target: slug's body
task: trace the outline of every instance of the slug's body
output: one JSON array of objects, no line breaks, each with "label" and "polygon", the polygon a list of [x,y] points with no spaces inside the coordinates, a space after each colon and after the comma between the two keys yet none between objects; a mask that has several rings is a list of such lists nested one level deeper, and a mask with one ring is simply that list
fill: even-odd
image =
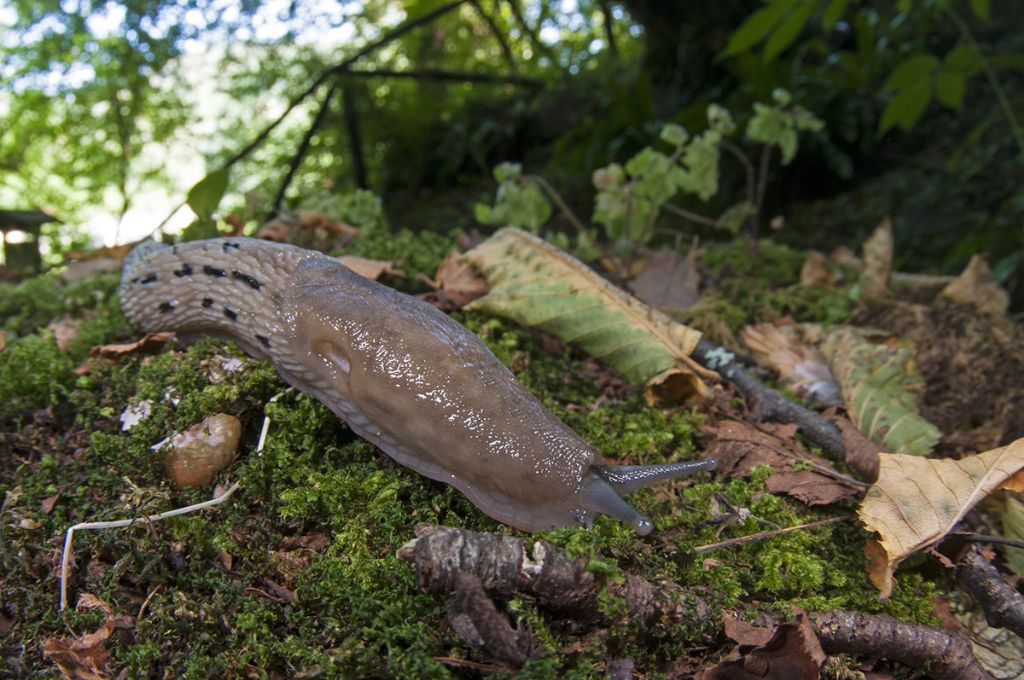
[{"label": "slug's body", "polygon": [[297,247],[242,237],[193,242],[174,247],[148,242],[139,246],[125,261],[120,297],[126,317],[144,331],[171,330],[185,337],[203,334],[232,338],[255,357],[269,359],[287,383],[318,398],[360,435],[402,464],[426,476],[455,486],[485,513],[509,525],[529,531],[591,523],[596,513],[605,513],[632,524],[643,535],[652,528],[620,495],[660,480],[714,467],[714,460],[641,467],[603,465],[600,454],[538,403],[474,334],[427,303],[357,275],[335,259]]}]

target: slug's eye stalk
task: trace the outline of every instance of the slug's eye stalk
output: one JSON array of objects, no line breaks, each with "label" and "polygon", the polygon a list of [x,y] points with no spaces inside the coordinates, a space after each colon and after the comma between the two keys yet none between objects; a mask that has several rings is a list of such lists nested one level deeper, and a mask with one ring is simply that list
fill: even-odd
[{"label": "slug's eye stalk", "polygon": [[701,471],[715,470],[716,462],[715,458],[706,458],[697,461],[645,466],[594,465],[585,473],[579,493],[584,506],[592,512],[602,513],[631,525],[639,536],[646,536],[653,530],[653,524],[650,519],[641,515],[621,497],[626,494],[661,481],[682,477]]}]

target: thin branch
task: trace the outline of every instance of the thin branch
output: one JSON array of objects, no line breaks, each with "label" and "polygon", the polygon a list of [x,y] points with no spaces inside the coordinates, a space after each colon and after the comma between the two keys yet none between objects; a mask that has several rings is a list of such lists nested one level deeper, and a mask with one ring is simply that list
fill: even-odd
[{"label": "thin branch", "polygon": [[492,16],[484,10],[479,0],[469,0],[477,14],[485,21],[502,51],[508,67],[510,71],[516,71],[516,65],[513,53],[502,31]]},{"label": "thin branch", "polygon": [[539,54],[542,54],[550,60],[553,64],[557,64],[557,59],[550,46],[549,46],[539,39],[537,33],[527,22],[523,14],[520,6],[518,0],[508,0],[508,4],[511,10],[513,17],[520,28],[528,37],[530,41]]},{"label": "thin branch", "polygon": [[614,59],[618,60],[619,54],[617,44],[614,35],[614,18],[609,4],[607,0],[602,0],[598,3],[602,14],[602,21],[606,39],[610,53]]},{"label": "thin branch", "polygon": [[946,536],[954,536],[969,542],[974,542],[999,544],[1017,548],[1024,549],[1024,540],[1009,539],[1001,536],[980,534],[969,532],[951,532]]},{"label": "thin branch", "polygon": [[757,190],[754,204],[756,209],[757,220],[753,222],[750,237],[756,238],[761,215],[763,212],[763,204],[768,178],[768,172],[770,164],[772,147],[767,144],[763,146],[758,173]]},{"label": "thin branch", "polygon": [[719,228],[723,228],[725,225],[719,221],[682,208],[669,202],[666,202],[661,206],[667,211],[688,220],[708,226]]},{"label": "thin branch", "polygon": [[[430,22],[470,1],[468,0],[453,0],[430,12],[406,21],[374,41],[366,45],[351,56],[321,72],[305,90],[291,99],[281,114],[267,126],[248,144],[231,156],[222,164],[221,169],[228,169],[245,157],[266,140],[269,136],[288,116],[296,107],[317,91],[324,82],[332,76],[348,71],[352,65],[376,50],[412,30]],[[184,200],[154,229],[151,235],[161,230],[179,209],[185,206]]]},{"label": "thin branch", "polygon": [[321,125],[329,109],[330,105],[338,86],[334,84],[328,90],[313,120],[303,136],[298,147],[292,157],[286,174],[272,203],[272,211],[268,220],[281,211],[286,192],[292,181],[297,170],[308,150],[314,135]]},{"label": "thin branch", "polygon": [[574,227],[578,233],[582,233],[586,231],[586,227],[583,223],[575,214],[556,190],[542,177],[538,175],[530,175],[529,178],[538,184],[561,211],[566,218]]},{"label": "thin branch", "polygon": [[494,84],[508,84],[529,87],[542,87],[544,82],[535,78],[513,74],[501,75],[437,69],[399,70],[381,68],[364,70],[349,70],[340,75],[344,78],[358,77],[369,78],[377,77],[396,78],[408,78],[420,80],[447,81]]},{"label": "thin branch", "polygon": [[[747,154],[736,144],[730,140],[722,138],[721,146],[738,159],[745,169],[747,189],[747,200],[750,205],[757,208],[756,203],[757,178],[754,166]],[[755,231],[757,222],[760,218],[759,212],[751,216],[746,219],[748,231]]]},{"label": "thin branch", "polygon": [[983,556],[977,546],[972,546],[957,564],[957,580],[980,605],[984,612],[988,624],[994,627],[1006,628],[1024,638],[1024,596],[1011,586],[991,562]]},{"label": "thin branch", "polygon": [[359,189],[367,189],[369,184],[367,174],[365,158],[363,151],[362,133],[354,88],[350,86],[344,88],[342,93],[343,99],[343,117],[352,158],[353,182]]},{"label": "thin branch", "polygon": [[700,553],[724,547],[744,544],[794,532],[800,530],[815,528],[852,519],[852,515],[834,517],[784,528],[760,532],[694,548],[692,553]]}]

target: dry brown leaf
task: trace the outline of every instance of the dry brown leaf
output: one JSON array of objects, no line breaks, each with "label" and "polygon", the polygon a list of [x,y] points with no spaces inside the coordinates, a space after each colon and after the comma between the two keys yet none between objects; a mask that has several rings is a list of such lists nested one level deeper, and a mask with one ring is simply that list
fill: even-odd
[{"label": "dry brown leaf", "polygon": [[397,263],[390,261],[371,259],[353,255],[343,255],[335,258],[353,271],[366,279],[376,280],[385,274],[393,276],[405,276],[404,272],[398,267]]},{"label": "dry brown leaf", "polygon": [[91,593],[85,592],[80,595],[75,608],[80,611],[98,608],[109,616],[113,614],[112,609],[108,602],[103,600]]},{"label": "dry brown leaf", "polygon": [[800,286],[807,287],[818,285],[827,285],[833,283],[833,276],[828,267],[828,260],[824,254],[815,250],[809,250],[802,266],[800,274]]},{"label": "dry brown leaf", "polygon": [[888,289],[892,266],[894,247],[892,228],[892,220],[886,216],[863,244],[863,269],[860,282],[861,296],[865,298],[875,298],[884,296]]},{"label": "dry brown leaf", "polygon": [[356,228],[316,212],[299,210],[281,215],[267,222],[258,231],[255,237],[278,242],[303,244],[309,247],[318,245],[322,247],[331,244],[345,245],[355,239],[360,234]]},{"label": "dry brown leaf", "polygon": [[52,511],[57,501],[60,497],[60,493],[56,493],[44,499],[40,503],[40,507],[42,511],[46,514],[50,514]]},{"label": "dry brown leaf", "polygon": [[815,348],[801,341],[796,329],[791,326],[781,327],[768,323],[747,325],[741,332],[740,338],[750,351],[755,361],[776,371],[785,385],[792,387],[800,396],[816,404],[827,406],[835,406],[842,403],[839,389],[825,360]]},{"label": "dry brown leaf", "polygon": [[978,312],[995,316],[1004,316],[1009,306],[1009,295],[998,283],[992,273],[985,258],[979,255],[974,255],[962,273],[942,290],[940,296],[958,304],[975,308]]},{"label": "dry brown leaf", "polygon": [[690,355],[701,337],[700,333],[674,321],[663,313],[651,308],[614,286],[578,260],[532,234],[513,228],[504,228],[465,255],[466,259],[480,269],[488,279],[490,293],[473,303],[472,308],[506,316],[526,326],[536,327],[578,345],[591,354],[616,368],[628,379],[637,383],[644,382],[674,366],[691,373],[689,394],[700,398],[707,391],[702,378],[714,378],[718,375],[697,364]]},{"label": "dry brown leaf", "polygon": [[0,331],[0,351],[4,350],[6,346],[6,337],[5,333],[1,330]]},{"label": "dry brown leaf", "polygon": [[177,488],[205,486],[210,483],[218,472],[232,462],[237,452],[241,431],[241,423],[236,417],[226,414],[218,414],[207,418],[183,432],[177,434],[153,447],[158,450],[168,447],[168,454],[165,463],[168,475]]},{"label": "dry brown leaf", "polygon": [[845,416],[840,414],[840,409],[830,409],[825,411],[825,416],[838,427],[842,436],[846,463],[864,478],[872,482],[877,479],[878,473],[880,447],[872,441],[862,432]]},{"label": "dry brown leaf", "polygon": [[114,246],[102,247],[87,251],[72,251],[64,254],[64,260],[67,262],[81,262],[93,260],[112,260],[121,261],[137,244],[137,242]]},{"label": "dry brown leaf", "polygon": [[760,626],[756,626],[736,617],[732,614],[728,614],[724,617],[723,626],[725,635],[738,644],[750,646],[760,646],[765,644],[770,640],[774,633],[773,629]]},{"label": "dry brown leaf", "polygon": [[942,539],[973,506],[1024,467],[1024,437],[1008,445],[958,460],[946,459],[932,459],[914,455],[881,453],[878,481],[868,490],[858,514],[866,528],[881,535],[877,548],[884,552],[884,560],[873,568],[872,579],[881,592],[882,599],[887,599],[892,589],[892,573],[902,560],[914,552],[930,547]]},{"label": "dry brown leaf", "polygon": [[673,251],[662,252],[650,259],[640,274],[630,281],[628,287],[636,297],[653,307],[669,312],[687,310],[699,299],[698,287],[700,282],[700,274],[697,260],[699,253],[698,248],[692,248],[685,257]]},{"label": "dry brown leaf", "polygon": [[78,638],[48,638],[43,643],[44,656],[54,661],[66,679],[73,680],[105,680],[109,677],[106,672],[106,665],[109,655],[104,644],[115,629],[129,629],[134,626],[134,618],[123,615],[108,615],[101,627],[96,631]]},{"label": "dry brown leaf", "polygon": [[462,254],[453,249],[440,264],[432,280],[421,275],[422,280],[433,288],[432,292],[420,296],[443,311],[451,311],[462,307],[487,293],[489,289],[485,278],[478,273],[474,267],[463,259]]},{"label": "dry brown leaf", "polygon": [[171,332],[150,332],[137,341],[130,343],[119,343],[97,346],[90,349],[90,356],[115,359],[128,355],[138,353],[159,353],[163,348],[164,344],[175,335]]},{"label": "dry brown leaf", "polygon": [[805,613],[798,610],[795,622],[780,625],[769,640],[762,645],[749,649],[744,646],[737,647],[726,659],[697,673],[698,680],[764,680],[768,678],[785,678],[789,680],[816,680],[827,657],[823,650],[813,625]]},{"label": "dry brown leaf", "polygon": [[[856,496],[862,491],[857,484],[812,457],[795,438],[797,425],[764,423],[757,427],[742,421],[725,421],[715,425],[706,426],[703,431],[711,438],[707,453],[718,461],[717,473],[727,476],[746,476],[754,465],[767,464],[774,470],[769,480],[769,490],[786,493],[810,505],[821,505]],[[810,464],[814,469],[794,473],[793,468],[797,463]]]}]

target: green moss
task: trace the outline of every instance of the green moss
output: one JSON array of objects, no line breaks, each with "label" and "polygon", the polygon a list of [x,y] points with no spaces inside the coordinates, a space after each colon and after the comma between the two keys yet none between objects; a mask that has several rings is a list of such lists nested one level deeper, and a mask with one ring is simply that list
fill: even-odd
[{"label": "green moss", "polygon": [[454,248],[457,233],[443,234],[427,231],[414,232],[407,229],[402,229],[396,232],[376,230],[358,239],[345,249],[344,253],[375,259],[397,261],[406,275],[405,279],[398,279],[393,282],[396,287],[405,290],[424,290],[425,285],[417,281],[417,276],[421,275],[432,279],[441,261]]},{"label": "green moss", "polygon": [[40,408],[48,404],[56,404],[62,401],[73,379],[72,371],[74,364],[67,354],[59,350],[52,336],[30,335],[13,341],[0,354],[0,415],[15,413],[21,410]]}]

